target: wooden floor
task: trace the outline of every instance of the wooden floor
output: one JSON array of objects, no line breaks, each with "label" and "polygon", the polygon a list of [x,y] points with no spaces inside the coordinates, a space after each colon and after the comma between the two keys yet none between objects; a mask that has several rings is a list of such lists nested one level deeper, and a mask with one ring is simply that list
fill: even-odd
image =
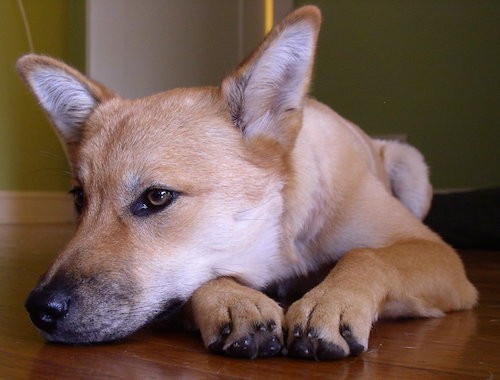
[{"label": "wooden floor", "polygon": [[64,244],[71,232],[71,227],[64,225],[47,226],[0,226],[0,379],[154,379],[175,378],[190,379],[221,378],[269,378],[273,380],[285,378],[388,379],[495,379],[500,377],[500,252],[476,251],[462,252],[471,279],[481,291],[481,303],[475,310],[452,313],[441,319],[386,321],[377,323],[372,332],[369,350],[361,356],[340,361],[323,363],[291,359],[283,357],[250,361],[233,359],[214,355],[207,352],[196,334],[174,329],[151,329],[143,331],[120,343],[82,347],[76,347],[46,343],[35,331],[23,306],[25,297],[58,249]]}]

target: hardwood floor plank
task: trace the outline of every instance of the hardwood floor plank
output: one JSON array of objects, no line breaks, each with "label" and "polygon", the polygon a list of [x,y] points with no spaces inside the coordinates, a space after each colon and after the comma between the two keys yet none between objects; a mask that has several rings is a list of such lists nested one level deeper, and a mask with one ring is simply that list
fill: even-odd
[{"label": "hardwood floor plank", "polygon": [[481,302],[475,310],[456,312],[437,319],[413,319],[378,322],[372,331],[369,350],[360,356],[339,361],[322,363],[278,357],[251,361],[216,356],[206,351],[198,335],[175,327],[150,327],[120,342],[90,346],[73,346],[46,343],[37,333],[24,309],[24,298],[70,235],[73,228],[67,225],[0,226],[0,379],[127,379],[131,378],[150,379],[180,378],[187,379],[258,379],[272,376],[272,380],[297,378],[424,379],[495,379],[500,375],[500,252],[484,251],[463,251],[462,255],[470,277],[481,291]]}]

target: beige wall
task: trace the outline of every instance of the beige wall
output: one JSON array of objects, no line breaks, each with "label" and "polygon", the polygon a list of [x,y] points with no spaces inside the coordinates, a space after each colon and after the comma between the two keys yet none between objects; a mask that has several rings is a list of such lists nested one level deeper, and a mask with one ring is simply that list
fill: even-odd
[{"label": "beige wall", "polygon": [[[138,97],[177,87],[208,85],[218,85],[221,79],[260,42],[264,35],[264,0],[192,0],[188,1],[170,0],[105,0],[87,0],[87,67],[90,75],[127,97]],[[275,5],[277,18],[293,8],[292,0],[276,0]]]},{"label": "beige wall", "polygon": [[172,0],[159,1],[155,0],[87,0],[87,67],[90,75],[128,97],[138,97],[181,86],[216,85],[226,70],[235,65],[238,59],[238,20],[238,1],[230,0],[209,1],[201,0],[182,1]]}]

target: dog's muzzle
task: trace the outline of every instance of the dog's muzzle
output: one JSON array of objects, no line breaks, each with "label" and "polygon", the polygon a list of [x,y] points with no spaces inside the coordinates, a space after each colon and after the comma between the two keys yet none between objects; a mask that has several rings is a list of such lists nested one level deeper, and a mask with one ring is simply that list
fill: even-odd
[{"label": "dog's muzzle", "polygon": [[104,281],[96,277],[79,277],[76,281],[65,276],[59,275],[44,284],[39,284],[29,295],[25,303],[26,308],[34,325],[39,329],[47,340],[52,341],[77,344],[84,344],[114,340],[124,337],[142,326],[147,317],[136,313],[131,316],[131,305],[132,299],[129,295],[128,287],[116,281]]},{"label": "dog's muzzle", "polygon": [[110,278],[103,276],[83,277],[73,280],[63,275],[58,275],[47,282],[43,281],[29,295],[26,301],[25,306],[33,323],[48,341],[76,344],[85,344],[114,341],[124,338],[151,322],[165,319],[178,312],[184,304],[185,300],[174,297],[167,299],[156,305],[145,306],[141,303],[143,299],[140,292],[131,290],[130,277]]}]

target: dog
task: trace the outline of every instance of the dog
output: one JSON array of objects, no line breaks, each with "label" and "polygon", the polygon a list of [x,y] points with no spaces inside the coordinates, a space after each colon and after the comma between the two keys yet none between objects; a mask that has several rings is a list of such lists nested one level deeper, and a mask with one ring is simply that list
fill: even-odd
[{"label": "dog", "polygon": [[[479,295],[468,279],[459,255],[421,222],[428,210],[432,192],[424,159],[415,148],[401,143],[371,139],[356,126],[308,95],[321,14],[315,6],[304,6],[291,13],[270,32],[258,48],[216,87],[182,88],[135,100],[126,99],[57,60],[35,54],[19,58],[17,69],[50,118],[64,147],[72,168],[73,196],[77,215],[77,231],[27,298],[26,307],[33,322],[47,340],[75,344],[120,340],[153,321],[180,315],[199,329],[205,346],[214,352],[244,358],[268,357],[284,352],[293,357],[321,360],[337,359],[366,352],[372,324],[381,317],[440,317],[449,311],[473,308]],[[296,291],[300,294],[286,306],[283,300]]]}]

